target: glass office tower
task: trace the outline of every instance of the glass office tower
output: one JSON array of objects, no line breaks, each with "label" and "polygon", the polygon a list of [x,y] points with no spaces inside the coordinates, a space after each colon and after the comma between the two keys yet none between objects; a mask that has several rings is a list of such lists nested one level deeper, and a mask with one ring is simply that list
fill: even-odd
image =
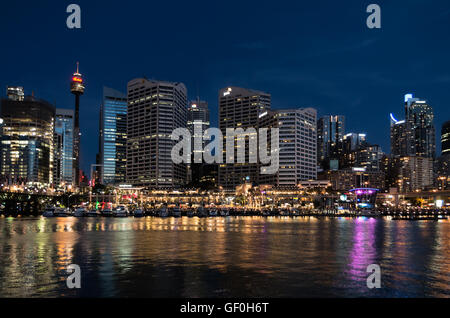
[{"label": "glass office tower", "polygon": [[108,87],[104,87],[103,92],[103,101],[100,112],[100,163],[102,166],[101,183],[106,184],[116,184],[125,182],[126,164],[127,119],[127,95]]},{"label": "glass office tower", "polygon": [[75,182],[74,149],[74,110],[68,109],[56,109],[54,141],[55,149],[54,171],[53,176],[55,186],[73,186]]},{"label": "glass office tower", "polygon": [[48,186],[53,183],[53,170],[54,142],[53,144],[55,110],[54,106],[45,101],[37,99],[32,96],[28,96],[21,99],[10,98],[1,100],[1,107],[0,116],[3,120],[3,133],[1,137],[1,157],[2,155],[0,170],[2,181],[6,184]]}]

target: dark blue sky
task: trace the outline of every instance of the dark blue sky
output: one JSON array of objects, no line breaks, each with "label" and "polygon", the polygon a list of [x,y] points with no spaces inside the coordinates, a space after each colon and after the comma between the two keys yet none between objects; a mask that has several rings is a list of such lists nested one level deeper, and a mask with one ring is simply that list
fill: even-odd
[{"label": "dark blue sky", "polygon": [[[450,4],[449,0],[367,1],[349,0],[279,1],[215,1],[86,1],[72,0],[68,1],[2,1],[0,5],[0,84],[3,96],[6,85],[23,85],[26,90],[63,108],[73,107],[74,100],[69,90],[69,83],[76,61],[80,61],[87,88],[81,102],[82,166],[87,172],[98,150],[98,114],[104,85],[126,92],[127,81],[142,76],[156,79],[185,82],[190,98],[201,97],[210,103],[213,125],[217,124],[217,93],[220,88],[231,85],[247,87],[272,93],[273,108],[300,107],[316,107],[320,114],[341,114],[347,116],[347,132],[367,132],[369,142],[381,144],[384,151],[389,151],[389,113],[394,111],[399,118],[403,117],[403,95],[410,92],[429,101],[435,111],[438,136],[442,123],[450,118]],[[69,30],[66,26],[66,6],[71,3],[80,4],[82,11],[82,30]],[[378,3],[382,9],[382,30],[371,30],[366,27],[366,7],[371,3]]]}]

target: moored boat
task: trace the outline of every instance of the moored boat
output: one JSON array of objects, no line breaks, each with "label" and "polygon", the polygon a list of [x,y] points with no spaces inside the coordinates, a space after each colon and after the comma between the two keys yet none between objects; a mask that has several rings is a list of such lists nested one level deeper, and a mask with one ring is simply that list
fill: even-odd
[{"label": "moored boat", "polygon": [[169,214],[168,210],[166,206],[162,206],[158,211],[158,216],[161,217],[168,217],[169,215]]},{"label": "moored boat", "polygon": [[56,208],[54,207],[49,207],[43,212],[43,216],[46,217],[54,217],[55,215],[54,213]]},{"label": "moored boat", "polygon": [[210,208],[208,212],[208,216],[213,217],[214,217],[218,216],[218,212],[216,208]]},{"label": "moored boat", "polygon": [[128,217],[128,209],[124,206],[118,206],[113,212],[113,216],[116,217]]},{"label": "moored boat", "polygon": [[63,208],[56,208],[54,211],[54,216],[57,217],[67,217],[72,216],[71,211],[69,209]]},{"label": "moored boat", "polygon": [[138,208],[134,210],[133,215],[135,217],[144,217],[145,215],[144,210],[140,208]]},{"label": "moored boat", "polygon": [[87,212],[85,208],[81,207],[79,207],[75,209],[74,214],[75,217],[82,217],[86,216]]}]

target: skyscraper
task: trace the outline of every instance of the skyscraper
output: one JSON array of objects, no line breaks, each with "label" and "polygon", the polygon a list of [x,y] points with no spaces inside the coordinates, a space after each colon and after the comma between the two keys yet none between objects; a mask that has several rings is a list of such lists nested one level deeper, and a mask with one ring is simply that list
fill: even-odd
[{"label": "skyscraper", "polygon": [[330,159],[338,159],[339,156],[338,151],[339,144],[342,140],[345,134],[345,116],[336,115],[338,116],[331,115],[320,118],[317,124],[317,143],[318,159],[318,163],[321,168],[325,170],[330,168]]},{"label": "skyscraper", "polygon": [[442,153],[442,155],[450,155],[450,121],[448,121],[443,124],[443,125],[441,133]]},{"label": "skyscraper", "polygon": [[176,164],[172,161],[171,154],[172,149],[176,142],[171,139],[172,132],[177,128],[186,128],[187,122],[187,89],[183,83],[158,81],[139,78],[128,82],[127,146],[127,166],[126,170],[127,182],[135,186],[141,186],[153,188],[171,188],[180,187],[186,184],[187,175],[185,164]]},{"label": "skyscraper", "polygon": [[434,120],[434,115],[432,107],[424,100],[413,97],[411,93],[405,96],[406,133],[407,137],[407,150],[411,156],[416,156],[430,158],[435,158],[436,152],[436,142]]},{"label": "skyscraper", "polygon": [[52,184],[53,180],[52,172],[53,168],[54,145],[53,140],[54,129],[55,107],[43,100],[39,100],[32,96],[28,96],[21,99],[11,98],[9,99],[1,99],[1,105],[0,118],[3,118],[3,133],[1,139],[1,159],[0,173],[5,183],[10,184],[30,184],[38,186],[48,186]]},{"label": "skyscraper", "polygon": [[317,111],[312,108],[300,108],[298,109],[284,109],[271,111],[266,115],[261,115],[259,126],[270,128],[279,128],[279,171],[274,175],[260,175],[259,184],[269,184],[281,187],[286,187],[297,186],[302,181],[313,180],[317,179]]},{"label": "skyscraper", "polygon": [[74,141],[73,145],[74,151],[74,171],[75,185],[78,186],[80,181],[80,150],[81,152],[80,144],[80,140],[81,136],[79,118],[80,96],[84,94],[85,88],[84,81],[82,76],[79,72],[79,64],[77,61],[77,70],[73,74],[71,82],[71,93],[75,95],[75,107],[74,130]]},{"label": "skyscraper", "polygon": [[127,95],[110,88],[104,86],[103,91],[103,100],[100,112],[100,153],[99,164],[102,165],[101,174],[101,183],[106,184],[116,184],[125,182],[126,166],[126,153],[127,131]]},{"label": "skyscraper", "polygon": [[[198,184],[204,172],[203,163],[194,163],[194,155],[197,151],[194,146],[195,138],[202,138],[206,130],[210,128],[210,115],[207,102],[198,99],[195,101],[191,101],[188,108],[187,113],[187,126],[192,136],[192,157],[191,164],[188,165],[188,183]],[[203,140],[201,147],[202,150],[199,152],[203,152],[206,142]],[[200,128],[200,133],[196,134],[195,129],[196,125],[198,130]]]},{"label": "skyscraper", "polygon": [[187,127],[193,137],[196,137],[194,133],[194,126],[198,124],[200,128],[201,126],[202,136],[196,136],[198,137],[202,137],[205,131],[210,128],[210,115],[208,107],[208,103],[205,101],[201,101],[199,98],[198,100],[190,102],[187,112]]},{"label": "skyscraper", "polygon": [[450,184],[450,121],[446,121],[443,125],[441,132],[442,154],[438,159],[436,163],[437,169],[437,176],[436,174],[437,180],[437,184],[440,189],[448,189]]},{"label": "skyscraper", "polygon": [[395,157],[405,156],[409,155],[407,144],[407,136],[406,121],[404,120],[399,121],[395,118],[393,114],[390,114],[390,131],[391,151],[391,155]]},{"label": "skyscraper", "polygon": [[74,135],[74,111],[69,109],[56,109],[54,140],[54,149],[55,149],[53,173],[53,181],[54,185],[59,186],[63,185],[69,186],[74,185],[74,151],[73,147]]},{"label": "skyscraper", "polygon": [[[219,91],[218,104],[219,102],[219,127],[224,137],[224,152],[226,148],[226,129],[231,128],[235,129],[240,128],[246,130],[250,128],[258,129],[258,118],[270,110],[271,104],[271,95],[263,92],[237,87],[227,87]],[[226,164],[225,162],[219,166],[219,185],[228,189],[233,189],[237,186],[244,183],[258,183],[258,177],[259,173],[257,164],[249,163],[249,145],[246,141],[245,150],[245,164]],[[235,154],[238,145],[235,141]]]}]

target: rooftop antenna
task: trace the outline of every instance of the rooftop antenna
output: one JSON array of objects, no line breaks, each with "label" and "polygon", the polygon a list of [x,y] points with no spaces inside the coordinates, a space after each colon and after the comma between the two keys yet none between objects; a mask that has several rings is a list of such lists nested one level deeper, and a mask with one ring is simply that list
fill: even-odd
[{"label": "rooftop antenna", "polygon": [[79,62],[75,63],[77,64],[77,72],[79,75]]}]

